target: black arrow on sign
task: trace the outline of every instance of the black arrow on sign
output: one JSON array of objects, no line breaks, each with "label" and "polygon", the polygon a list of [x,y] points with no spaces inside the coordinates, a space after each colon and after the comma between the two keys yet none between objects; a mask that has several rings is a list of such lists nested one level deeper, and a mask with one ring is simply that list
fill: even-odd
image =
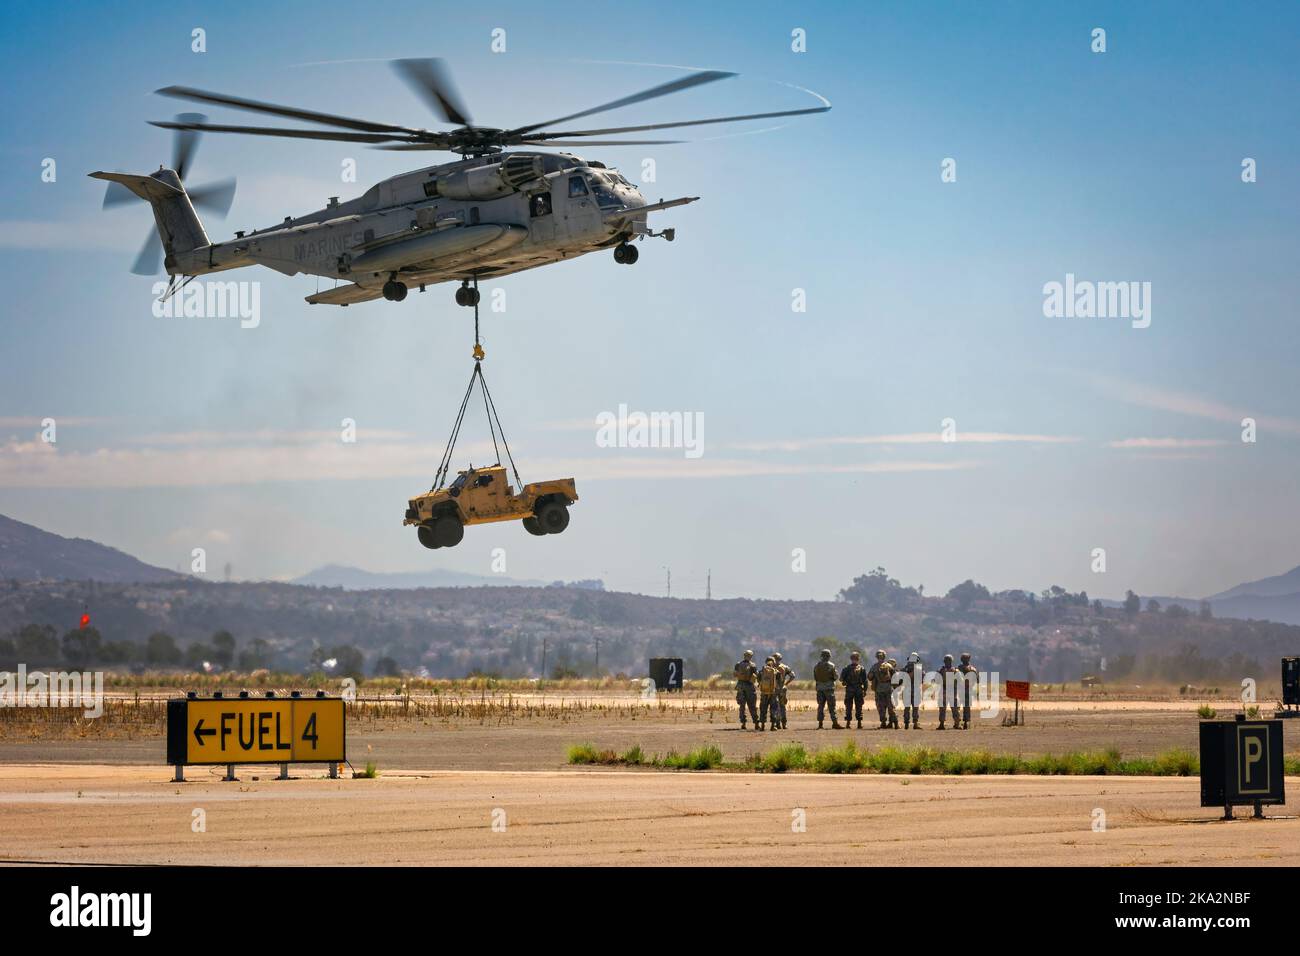
[{"label": "black arrow on sign", "polygon": [[194,735],[196,739],[196,743],[200,746],[204,745],[203,736],[214,736],[217,732],[215,728],[203,729],[204,720],[201,718],[197,723],[194,730]]}]

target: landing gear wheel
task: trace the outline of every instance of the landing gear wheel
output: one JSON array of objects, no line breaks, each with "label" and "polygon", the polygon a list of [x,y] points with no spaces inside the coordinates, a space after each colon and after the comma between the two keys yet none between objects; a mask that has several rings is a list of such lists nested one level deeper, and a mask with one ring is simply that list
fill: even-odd
[{"label": "landing gear wheel", "polygon": [[630,245],[625,245],[624,260],[624,264],[634,264],[638,261],[639,255],[639,251],[637,247],[629,244]]},{"label": "landing gear wheel", "polygon": [[464,534],[464,528],[459,518],[453,515],[444,515],[436,520],[433,525],[433,536],[439,547],[454,547],[462,541]]},{"label": "landing gear wheel", "polygon": [[421,525],[417,529],[417,537],[421,545],[429,549],[436,549],[440,547],[436,540],[433,527]]},{"label": "landing gear wheel", "polygon": [[382,292],[385,299],[391,301],[403,301],[407,295],[407,288],[405,284],[393,280],[389,280],[383,285]]},{"label": "landing gear wheel", "polygon": [[550,501],[539,508],[536,515],[537,523],[545,534],[559,534],[567,528],[570,518],[567,504],[556,501]]},{"label": "landing gear wheel", "polygon": [[547,533],[542,529],[535,516],[528,516],[521,521],[526,531],[532,535],[538,536],[542,536]]},{"label": "landing gear wheel", "polygon": [[458,306],[472,307],[478,305],[480,300],[480,293],[476,288],[472,288],[468,286],[463,286],[455,291],[455,300]]}]

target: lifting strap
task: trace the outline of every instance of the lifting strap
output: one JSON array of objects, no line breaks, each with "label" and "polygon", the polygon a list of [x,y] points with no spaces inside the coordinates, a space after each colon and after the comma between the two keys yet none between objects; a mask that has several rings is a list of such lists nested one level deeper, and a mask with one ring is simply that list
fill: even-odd
[{"label": "lifting strap", "polygon": [[[480,340],[479,307],[476,301],[474,306],[475,322],[474,368],[454,422],[453,428],[437,471],[432,491],[442,488],[447,477],[455,448],[466,411],[476,382],[481,388],[490,432],[497,459],[496,464],[501,465],[501,449],[504,448],[518,488],[522,489],[523,485],[512,456],[494,403],[480,365],[485,356]],[[477,277],[473,282],[477,293]]]}]

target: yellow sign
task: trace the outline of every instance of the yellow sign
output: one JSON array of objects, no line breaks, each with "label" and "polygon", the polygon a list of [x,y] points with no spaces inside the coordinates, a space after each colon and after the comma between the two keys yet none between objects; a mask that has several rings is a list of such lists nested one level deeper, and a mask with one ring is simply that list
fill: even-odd
[{"label": "yellow sign", "polygon": [[239,698],[231,699],[185,701],[186,764],[230,764],[340,761],[345,759],[344,701],[337,698],[275,699]]}]

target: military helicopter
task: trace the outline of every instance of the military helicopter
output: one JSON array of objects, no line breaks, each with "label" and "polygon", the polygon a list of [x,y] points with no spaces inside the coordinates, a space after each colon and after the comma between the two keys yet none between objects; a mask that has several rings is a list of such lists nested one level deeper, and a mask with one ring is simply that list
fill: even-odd
[{"label": "military helicopter", "polygon": [[[674,240],[674,229],[651,230],[647,214],[695,202],[691,196],[649,203],[628,179],[604,163],[563,152],[505,151],[506,147],[668,144],[681,140],[602,138],[633,132],[820,113],[831,109],[828,101],[817,107],[634,126],[553,131],[549,127],[736,76],[725,71],[700,71],[603,104],[549,120],[506,129],[474,125],[442,59],[391,60],[392,68],[439,117],[455,129],[438,131],[373,122],[177,86],[155,91],[168,97],[283,117],[331,128],[306,129],[210,124],[199,113],[151,123],[178,133],[174,165],[145,176],[97,171],[90,176],[111,181],[104,206],[116,205],[132,193],[152,203],[157,229],[134,264],[137,274],[157,274],[159,257],[170,278],[168,296],[195,277],[259,264],[289,276],[304,272],[344,283],[306,297],[307,303],[345,306],[382,297],[402,302],[410,288],[457,281],[456,304],[473,307],[479,302],[478,279],[495,278],[610,248],[617,263],[632,264],[640,258],[634,241],[652,237]],[[341,203],[335,196],[324,209],[213,244],[193,208],[204,203],[222,212],[233,196],[233,181],[187,193],[182,178],[202,131],[364,143],[383,150],[444,151],[460,154],[460,160],[396,175],[373,186],[358,198]]]}]

